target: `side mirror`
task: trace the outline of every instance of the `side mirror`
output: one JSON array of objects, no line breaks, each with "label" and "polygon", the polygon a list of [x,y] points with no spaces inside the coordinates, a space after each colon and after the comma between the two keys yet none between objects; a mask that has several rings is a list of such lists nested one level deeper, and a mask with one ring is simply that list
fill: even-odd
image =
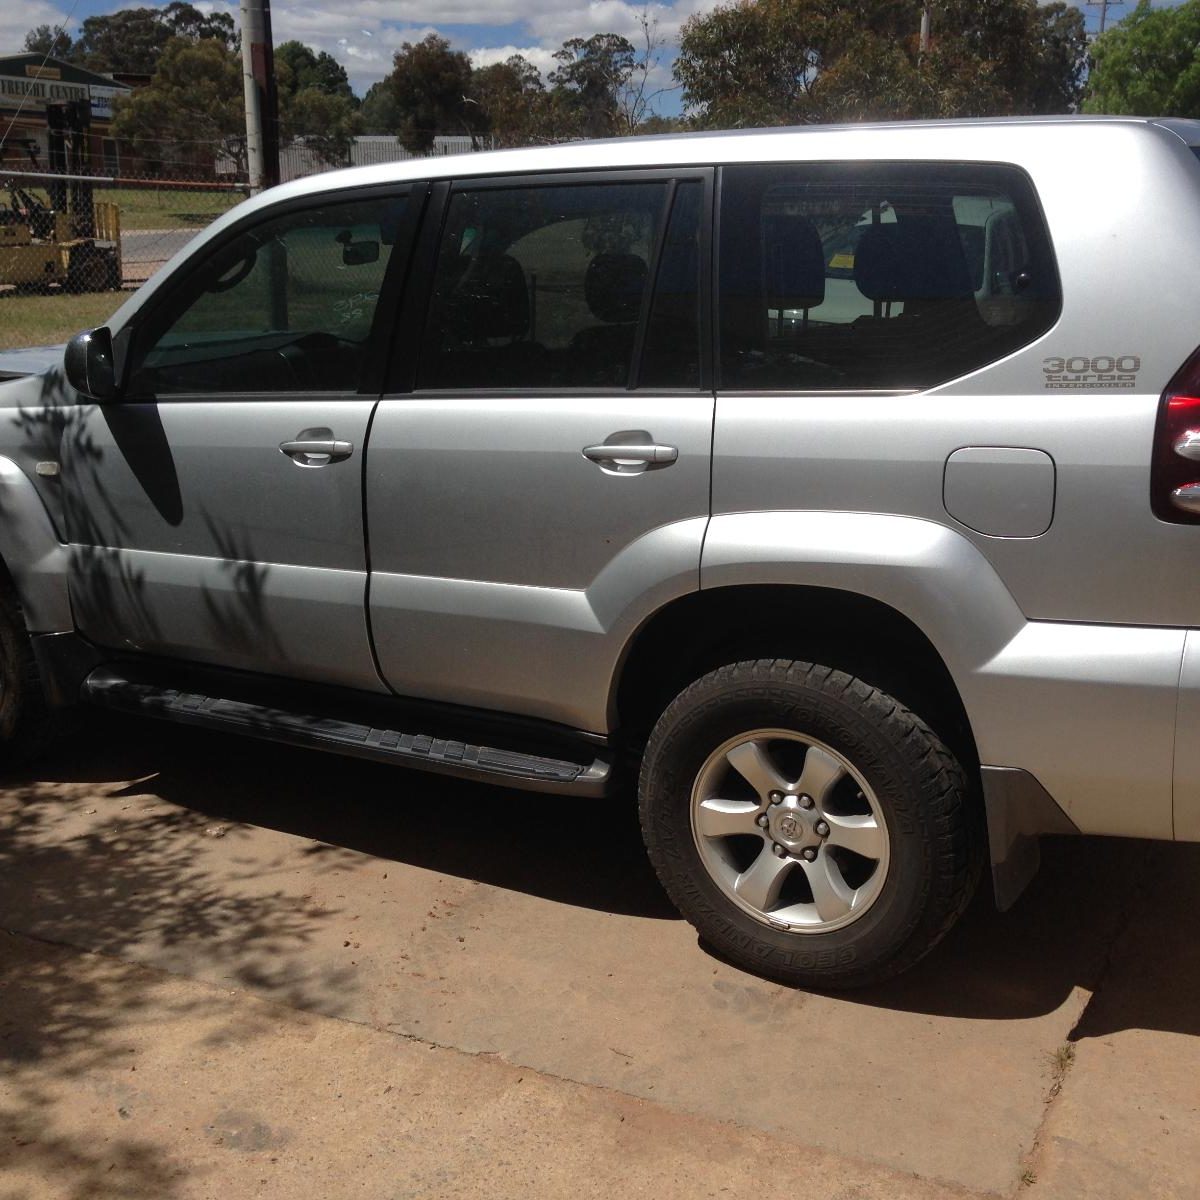
[{"label": "side mirror", "polygon": [[79,333],[67,343],[64,359],[64,368],[67,379],[73,388],[83,396],[96,401],[103,402],[116,398],[117,390],[111,335],[106,326]]}]

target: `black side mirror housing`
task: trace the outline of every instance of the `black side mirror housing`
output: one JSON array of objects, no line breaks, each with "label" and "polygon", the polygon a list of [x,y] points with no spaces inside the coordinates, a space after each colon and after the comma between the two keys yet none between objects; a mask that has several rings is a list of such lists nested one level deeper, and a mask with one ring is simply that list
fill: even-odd
[{"label": "black side mirror housing", "polygon": [[79,333],[67,343],[64,359],[64,369],[68,381],[75,390],[85,397],[100,402],[112,400],[118,395],[111,334],[106,326]]}]

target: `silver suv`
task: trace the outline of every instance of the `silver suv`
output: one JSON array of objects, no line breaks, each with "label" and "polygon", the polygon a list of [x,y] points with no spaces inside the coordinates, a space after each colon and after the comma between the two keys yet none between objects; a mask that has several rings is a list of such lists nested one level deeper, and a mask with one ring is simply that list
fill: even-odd
[{"label": "silver suv", "polygon": [[989,857],[998,903],[1008,906],[1036,868],[1040,834],[1072,832],[1200,841],[1200,163],[1200,123],[1126,119],[1061,119],[792,130],[571,145],[342,171],[276,188],[219,218],[101,327],[46,355],[9,355],[0,395],[0,549],[4,562],[0,728],[10,760],[43,744],[60,707],[81,702],[585,800],[567,826],[585,847],[592,798],[628,796],[635,771],[646,846],[668,893],[710,946],[748,969],[792,983],[833,987],[872,983],[914,964],[954,923]]}]

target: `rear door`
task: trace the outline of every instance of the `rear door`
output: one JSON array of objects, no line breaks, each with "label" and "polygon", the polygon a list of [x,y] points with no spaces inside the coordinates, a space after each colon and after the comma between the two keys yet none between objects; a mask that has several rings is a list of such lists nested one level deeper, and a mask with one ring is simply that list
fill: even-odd
[{"label": "rear door", "polygon": [[372,425],[366,487],[371,557],[370,616],[380,667],[388,683],[401,694],[527,714],[598,731],[605,727],[609,683],[618,647],[646,606],[697,587],[701,542],[708,515],[713,398],[708,378],[705,311],[711,172],[699,170],[457,182],[446,189],[442,223],[429,229],[429,305],[406,315],[411,342],[397,354],[397,373]]},{"label": "rear door", "polygon": [[153,299],[138,320],[126,393],[118,402],[86,406],[64,440],[63,473],[72,556],[71,599],[81,631],[102,646],[271,674],[384,691],[374,668],[365,617],[366,566],[361,471],[370,416],[378,397],[384,341],[376,330],[389,328],[420,201],[403,188],[310,197],[266,212],[211,244]]}]

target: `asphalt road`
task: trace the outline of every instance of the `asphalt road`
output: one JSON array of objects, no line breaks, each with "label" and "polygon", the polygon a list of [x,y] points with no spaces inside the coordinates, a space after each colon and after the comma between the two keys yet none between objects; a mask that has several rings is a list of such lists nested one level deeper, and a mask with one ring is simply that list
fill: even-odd
[{"label": "asphalt road", "polygon": [[1116,1200],[1194,1196],[1200,1158],[1200,847],[1081,839],[1047,843],[1041,875],[1011,913],[996,915],[984,895],[932,957],[893,985],[839,997],[794,991],[737,971],[711,955],[667,904],[643,857],[631,805],[513,793],[216,735],[101,717],[74,743],[0,795],[0,1196],[375,1196],[743,1195],[842,1200],[995,1195]]},{"label": "asphalt road", "polygon": [[138,230],[124,231],[120,234],[125,280],[143,280],[182,248],[201,230],[197,229]]}]

